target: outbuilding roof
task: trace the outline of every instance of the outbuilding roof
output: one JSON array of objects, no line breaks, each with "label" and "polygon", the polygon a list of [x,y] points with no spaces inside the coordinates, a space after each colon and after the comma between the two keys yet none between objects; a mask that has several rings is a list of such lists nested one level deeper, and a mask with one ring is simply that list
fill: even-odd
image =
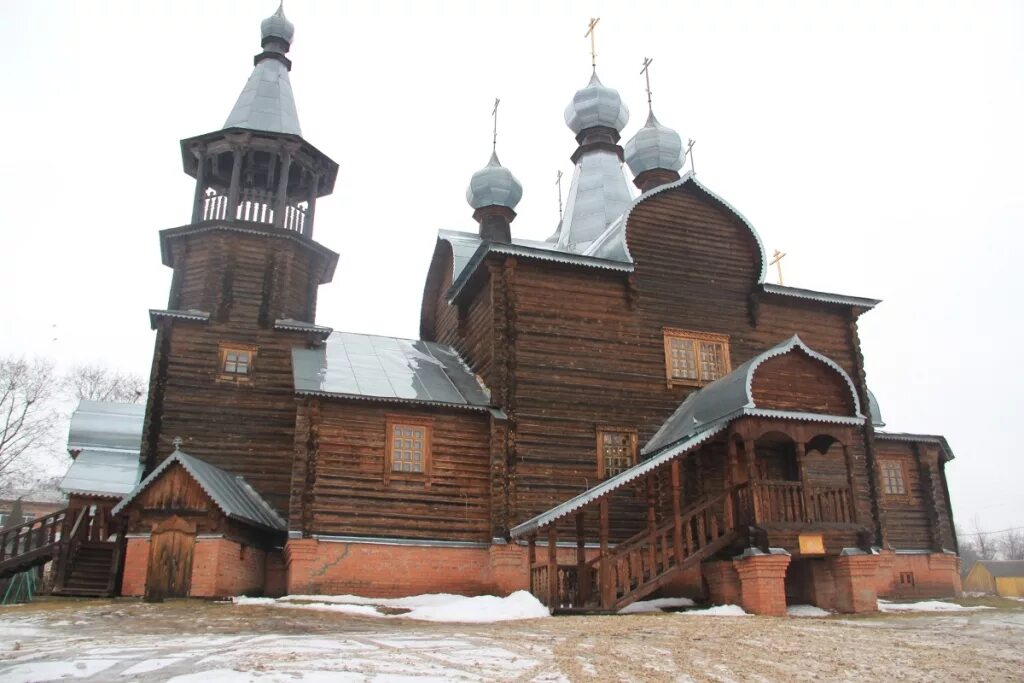
[{"label": "outbuilding roof", "polygon": [[130,451],[88,450],[84,448],[77,456],[59,486],[61,490],[67,493],[109,497],[120,497],[130,493],[140,480],[143,469],[138,450]]},{"label": "outbuilding roof", "polygon": [[177,450],[163,462],[114,507],[113,514],[120,514],[146,489],[174,464],[180,464],[226,516],[249,525],[272,531],[287,531],[286,521],[239,475],[232,474],[200,459]]},{"label": "outbuilding roof", "polygon": [[980,560],[977,563],[983,566],[995,578],[1024,577],[1024,561],[1018,560],[1010,561]]},{"label": "outbuilding roof", "polygon": [[84,450],[123,450],[138,453],[140,449],[145,409],[145,405],[118,402],[82,400],[72,416],[67,446],[69,451]]},{"label": "outbuilding roof", "polygon": [[295,392],[302,394],[337,396],[359,399],[430,404],[490,411],[490,397],[487,391],[454,349],[446,345],[423,341],[354,333],[334,332],[328,336],[324,344],[312,349],[294,347],[292,353]]}]

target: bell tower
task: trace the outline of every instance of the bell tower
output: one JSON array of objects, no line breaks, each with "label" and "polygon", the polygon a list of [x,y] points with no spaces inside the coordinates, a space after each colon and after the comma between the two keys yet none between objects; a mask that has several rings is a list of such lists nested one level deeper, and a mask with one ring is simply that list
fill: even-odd
[{"label": "bell tower", "polygon": [[339,165],[303,138],[289,76],[292,64],[288,56],[295,30],[281,7],[261,24],[261,51],[254,57],[254,68],[221,130],[181,140],[184,171],[196,181],[189,224],[160,231],[162,261],[174,270],[167,308],[150,311],[151,324],[157,333],[142,448],[147,473],[174,451],[174,438],[182,437],[182,451],[243,477],[281,514],[288,516],[295,412],[291,348],[319,344],[331,330],[314,324],[318,286],[331,281],[339,255],[313,240],[317,200],[332,193]]}]

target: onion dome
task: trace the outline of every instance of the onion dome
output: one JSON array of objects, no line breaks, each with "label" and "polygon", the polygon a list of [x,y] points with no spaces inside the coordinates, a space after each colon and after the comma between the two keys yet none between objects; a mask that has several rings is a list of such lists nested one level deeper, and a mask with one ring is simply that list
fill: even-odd
[{"label": "onion dome", "polygon": [[617,91],[602,84],[597,75],[595,70],[590,81],[586,87],[576,92],[570,104],[566,107],[564,116],[567,126],[577,135],[584,130],[595,127],[606,127],[621,132],[629,121],[629,112]]},{"label": "onion dome", "polygon": [[275,13],[261,22],[261,32],[262,40],[265,41],[270,38],[275,38],[280,39],[290,44],[294,35],[294,25],[285,16],[283,10],[283,0]]},{"label": "onion dome", "polygon": [[678,172],[683,167],[683,147],[681,138],[676,131],[660,124],[651,111],[646,123],[624,146],[624,159],[635,176],[639,176],[642,172],[658,169]]},{"label": "onion dome", "polygon": [[490,206],[498,206],[514,209],[522,198],[522,185],[509,170],[501,165],[495,152],[493,152],[488,164],[482,169],[473,174],[466,192],[467,201],[473,209],[480,209]]}]

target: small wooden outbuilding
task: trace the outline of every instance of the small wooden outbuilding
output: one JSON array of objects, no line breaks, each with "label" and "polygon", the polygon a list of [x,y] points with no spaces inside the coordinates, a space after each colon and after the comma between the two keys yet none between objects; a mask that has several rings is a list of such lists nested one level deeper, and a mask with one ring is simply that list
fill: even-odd
[{"label": "small wooden outbuilding", "polygon": [[992,593],[1004,597],[1024,597],[1024,561],[977,561],[968,574],[963,585],[964,591]]}]

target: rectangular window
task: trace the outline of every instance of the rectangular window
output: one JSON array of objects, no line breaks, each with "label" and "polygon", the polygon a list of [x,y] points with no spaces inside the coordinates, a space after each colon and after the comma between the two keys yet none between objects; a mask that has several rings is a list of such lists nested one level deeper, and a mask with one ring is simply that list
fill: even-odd
[{"label": "rectangular window", "polygon": [[902,463],[897,461],[882,461],[881,465],[883,484],[883,490],[886,495],[905,495],[907,492],[905,480],[904,469]]},{"label": "rectangular window", "polygon": [[432,429],[430,421],[395,417],[387,419],[387,453],[385,478],[387,479],[392,475],[421,475],[429,473],[431,451]]},{"label": "rectangular window", "polygon": [[666,328],[664,332],[664,339],[667,383],[670,387],[677,384],[695,386],[705,384],[720,378],[730,371],[728,336]]},{"label": "rectangular window", "polygon": [[913,572],[900,572],[899,577],[899,584],[912,587],[915,585],[915,580]]},{"label": "rectangular window", "polygon": [[241,380],[251,377],[255,360],[257,347],[249,345],[231,344],[221,344],[220,349],[220,377],[224,379]]},{"label": "rectangular window", "polygon": [[636,463],[637,436],[636,430],[611,428],[599,428],[597,436],[598,478],[604,478],[613,476],[627,469]]}]

